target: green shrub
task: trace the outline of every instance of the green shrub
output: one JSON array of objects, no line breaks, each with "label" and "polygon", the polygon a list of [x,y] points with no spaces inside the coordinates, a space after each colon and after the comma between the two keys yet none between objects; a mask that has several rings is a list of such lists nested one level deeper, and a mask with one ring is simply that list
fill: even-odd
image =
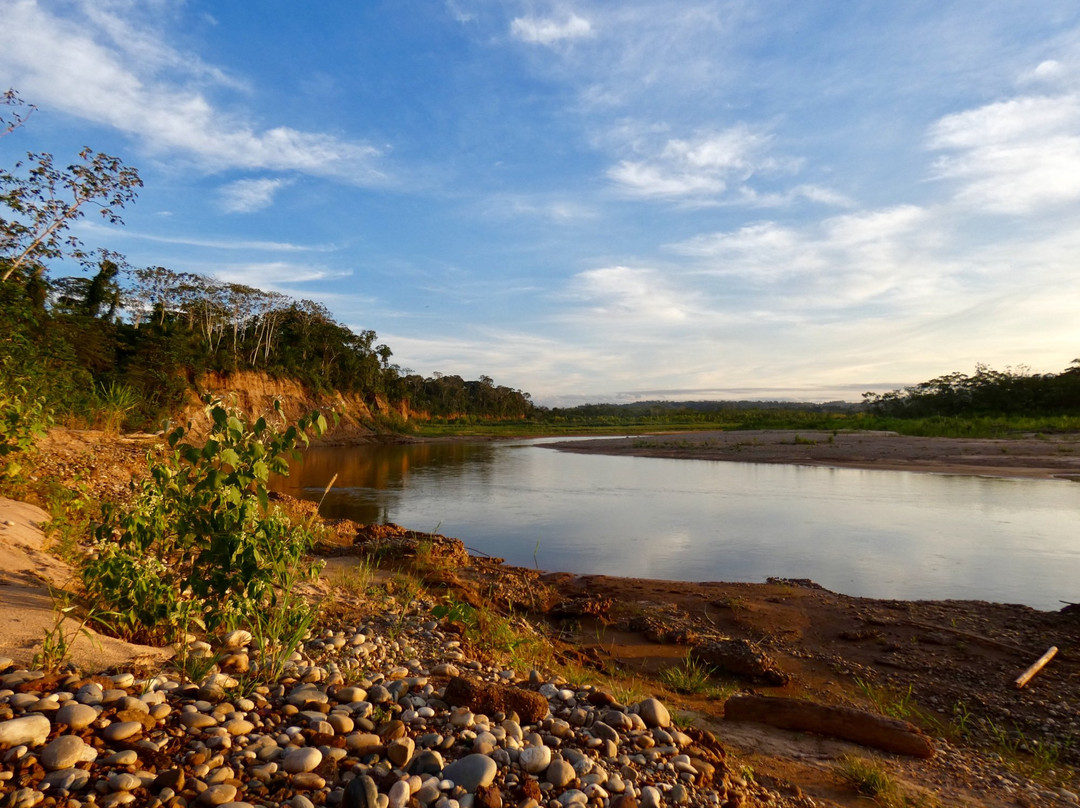
[{"label": "green shrub", "polygon": [[10,362],[5,362],[0,365],[0,483],[8,482],[17,477],[21,469],[18,457],[29,451],[37,437],[44,433],[48,425],[49,415],[44,399],[29,393],[25,380],[20,378],[12,371]]},{"label": "green shrub", "polygon": [[297,446],[326,431],[326,417],[316,412],[283,429],[272,426],[263,417],[250,424],[242,413],[208,397],[206,411],[210,424],[209,434],[201,446],[185,440],[191,426],[176,429],[167,436],[168,449],[150,458],[147,477],[138,485],[129,507],[104,506],[93,552],[81,570],[88,596],[114,615],[116,630],[129,637],[174,639],[195,627],[210,629],[239,625],[265,610],[279,606],[283,596],[293,609],[300,607],[291,595],[295,581],[313,576],[317,571],[304,559],[314,541],[309,524],[296,525],[269,503],[268,480],[272,473],[288,474],[288,461],[299,457]]}]

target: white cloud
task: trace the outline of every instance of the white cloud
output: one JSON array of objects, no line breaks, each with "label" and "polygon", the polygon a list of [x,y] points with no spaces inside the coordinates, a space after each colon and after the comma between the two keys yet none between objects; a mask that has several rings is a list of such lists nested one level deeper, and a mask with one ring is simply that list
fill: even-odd
[{"label": "white cloud", "polygon": [[288,180],[280,179],[261,178],[238,180],[222,187],[219,191],[219,200],[222,210],[228,213],[249,213],[265,209],[273,204],[275,194],[282,188],[292,183]]},{"label": "white cloud", "polygon": [[[333,252],[340,248],[334,245],[308,245],[285,242],[232,239],[213,239],[178,236],[163,236],[130,229],[118,229],[89,220],[81,220],[73,227],[80,232],[107,233],[112,239],[136,239],[158,243],[179,245],[213,249],[261,251],[270,252]],[[154,215],[173,216],[170,212],[165,211]]]},{"label": "white cloud", "polygon": [[682,296],[670,289],[660,272],[650,269],[638,269],[621,266],[586,270],[576,275],[571,284],[571,294],[589,304],[592,313],[601,316],[636,320],[644,323],[652,321],[675,322],[687,319],[689,310],[686,300]]},{"label": "white cloud", "polygon": [[1061,204],[1080,200],[1080,94],[1066,94],[1055,96],[1022,96],[943,117],[929,131],[928,144],[931,149],[948,152],[936,162],[937,177],[957,182],[956,200],[969,207],[998,213],[1030,214]]},{"label": "white cloud", "polygon": [[[623,160],[608,170],[608,177],[616,182],[624,193],[631,196],[665,198],[716,197],[725,192],[731,183],[742,183],[759,173],[788,173],[797,169],[798,161],[769,155],[767,151],[772,141],[772,137],[741,123],[725,130],[708,132],[689,139],[672,137],[659,144],[645,134],[637,137],[630,147],[641,156]],[[633,133],[633,127],[623,127],[626,132]]]},{"label": "white cloud", "polygon": [[310,265],[287,262],[242,262],[238,263],[215,264],[202,270],[203,274],[211,274],[221,281],[244,284],[263,289],[277,289],[303,283],[338,279],[351,276],[351,272]]},{"label": "white cloud", "polygon": [[589,20],[570,12],[564,19],[532,17],[518,17],[511,22],[511,35],[522,41],[550,46],[565,40],[571,40],[591,37],[595,34]]},{"label": "white cloud", "polygon": [[209,101],[200,84],[236,86],[215,69],[205,66],[196,58],[173,51],[164,40],[145,29],[134,29],[114,16],[87,6],[86,17],[61,19],[47,12],[46,3],[33,0],[12,0],[5,10],[5,26],[20,35],[7,38],[0,52],[0,84],[18,86],[24,96],[38,104],[134,135],[150,152],[174,152],[189,157],[205,170],[244,169],[291,170],[363,184],[379,183],[387,179],[376,166],[379,149],[319,132],[304,132],[285,126],[263,129]]}]

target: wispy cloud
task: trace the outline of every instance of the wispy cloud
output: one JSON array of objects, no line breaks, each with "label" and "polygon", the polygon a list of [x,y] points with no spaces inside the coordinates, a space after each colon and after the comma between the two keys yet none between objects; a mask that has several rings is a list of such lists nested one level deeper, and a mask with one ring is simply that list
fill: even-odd
[{"label": "wispy cloud", "polygon": [[525,42],[550,46],[563,41],[589,38],[595,34],[589,20],[571,12],[561,18],[525,16],[512,19],[510,31],[513,37]]},{"label": "wispy cloud", "polygon": [[688,303],[686,298],[674,290],[670,289],[659,272],[649,269],[615,266],[584,271],[574,277],[570,286],[570,295],[587,304],[594,315],[603,317],[636,320],[641,322],[652,321],[668,322],[685,320],[688,315]]},{"label": "wispy cloud", "polygon": [[344,271],[306,264],[300,264],[289,262],[239,262],[207,266],[203,271],[223,281],[249,285],[264,289],[288,289],[298,284],[346,278],[352,275],[351,271]]},{"label": "wispy cloud", "polygon": [[230,168],[295,171],[362,184],[386,182],[385,174],[378,166],[379,150],[370,145],[318,132],[305,132],[286,126],[263,128],[213,103],[205,93],[205,86],[235,87],[236,82],[191,55],[178,53],[149,28],[134,27],[104,7],[79,3],[83,16],[61,18],[50,13],[44,0],[9,0],[4,11],[4,27],[19,34],[6,38],[0,53],[0,82],[19,87],[24,96],[38,103],[99,124],[110,126],[137,138],[149,152],[184,154],[208,172]]},{"label": "wispy cloud", "polygon": [[261,178],[238,180],[222,187],[219,191],[219,202],[223,211],[230,213],[250,213],[265,209],[273,204],[274,197],[279,190],[291,184],[290,180],[280,179]]},{"label": "wispy cloud", "polygon": [[111,228],[90,220],[82,220],[75,225],[80,232],[107,233],[113,239],[134,239],[159,243],[214,249],[277,252],[332,252],[341,248],[334,245],[308,245],[285,242],[236,239],[213,239],[179,236],[166,236],[129,229],[121,229]]},{"label": "wispy cloud", "polygon": [[628,196],[671,198],[702,197],[716,197],[724,193],[731,184],[743,183],[758,173],[790,173],[798,168],[798,161],[769,154],[772,136],[743,124],[722,130],[703,133],[690,138],[669,138],[660,142],[638,139],[629,147],[638,154],[633,159],[624,159],[608,170],[608,176]]},{"label": "wispy cloud", "polygon": [[1034,213],[1062,203],[1080,201],[1080,94],[1021,96],[945,116],[931,127],[928,137],[928,148],[946,153],[936,161],[936,176],[956,183],[956,199],[968,207],[997,213],[1020,214]]}]

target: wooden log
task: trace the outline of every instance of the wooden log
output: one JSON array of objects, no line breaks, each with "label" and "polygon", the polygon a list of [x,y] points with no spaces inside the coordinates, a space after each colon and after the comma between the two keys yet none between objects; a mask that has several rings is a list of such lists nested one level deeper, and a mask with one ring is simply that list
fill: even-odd
[{"label": "wooden log", "polygon": [[1019,689],[1024,687],[1035,675],[1041,671],[1058,652],[1057,646],[1051,646],[1041,657],[1021,674],[1014,682],[1015,686]]},{"label": "wooden log", "polygon": [[748,695],[729,698],[725,704],[725,720],[758,722],[785,729],[817,733],[855,742],[862,745],[894,753],[929,759],[936,753],[929,739],[916,727],[908,722],[884,717],[859,709],[821,705],[810,701],[788,698]]}]

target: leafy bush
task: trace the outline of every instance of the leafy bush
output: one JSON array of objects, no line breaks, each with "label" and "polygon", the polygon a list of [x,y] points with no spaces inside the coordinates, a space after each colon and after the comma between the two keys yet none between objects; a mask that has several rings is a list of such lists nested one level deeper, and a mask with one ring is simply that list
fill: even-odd
[{"label": "leafy bush", "polygon": [[30,394],[25,382],[12,371],[8,362],[0,363],[0,483],[5,483],[18,476],[21,469],[18,457],[31,449],[36,438],[44,433],[48,424],[49,416],[44,399]]},{"label": "leafy bush", "polygon": [[288,461],[299,457],[297,446],[326,431],[326,417],[316,412],[283,429],[270,425],[264,417],[250,424],[243,413],[208,398],[209,435],[201,445],[185,440],[192,426],[178,428],[167,436],[168,449],[149,459],[149,476],[138,485],[131,505],[121,510],[112,505],[103,505],[102,522],[97,528],[94,552],[81,569],[89,597],[115,615],[115,628],[126,636],[178,638],[194,627],[211,629],[239,625],[287,600],[291,611],[306,608],[292,593],[294,584],[318,572],[305,558],[314,541],[309,524],[295,525],[269,502],[268,481],[271,474],[288,474]]}]

